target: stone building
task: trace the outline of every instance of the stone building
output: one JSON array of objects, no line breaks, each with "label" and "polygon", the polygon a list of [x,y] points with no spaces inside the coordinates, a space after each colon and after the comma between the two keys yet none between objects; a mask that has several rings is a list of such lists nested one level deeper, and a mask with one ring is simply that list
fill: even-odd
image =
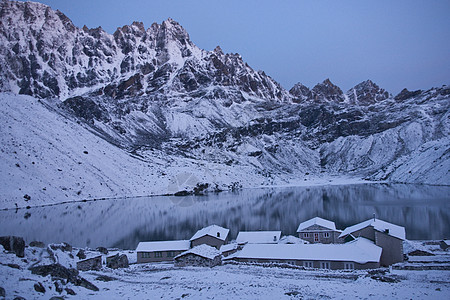
[{"label": "stone building", "polygon": [[163,241],[141,242],[139,243],[136,249],[137,255],[137,263],[158,262],[168,261],[173,262],[174,257],[189,249],[190,247],[190,241],[186,240],[176,240],[174,241]]},{"label": "stone building", "polygon": [[338,238],[342,231],[337,230],[334,222],[319,217],[315,217],[300,224],[297,230],[298,236],[302,239],[311,243],[320,243],[324,244],[337,243],[341,243],[344,241]]},{"label": "stone building", "polygon": [[383,249],[380,262],[381,266],[388,266],[395,263],[403,261],[403,241],[406,239],[405,228],[388,222],[377,219],[374,216],[374,218],[360,223],[346,228],[340,235],[340,238],[345,239],[345,241],[349,241],[359,237],[363,237],[370,240]]},{"label": "stone building", "polygon": [[192,248],[199,245],[204,244],[220,249],[220,247],[228,242],[229,229],[227,229],[217,225],[210,225],[210,226],[203,228],[199,230],[194,234],[190,240],[191,246]]}]

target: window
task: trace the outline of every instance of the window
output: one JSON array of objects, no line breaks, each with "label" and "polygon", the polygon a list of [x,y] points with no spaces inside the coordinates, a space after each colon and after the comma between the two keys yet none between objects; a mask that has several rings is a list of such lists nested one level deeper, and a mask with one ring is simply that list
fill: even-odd
[{"label": "window", "polygon": [[311,261],[304,261],[303,264],[304,267],[307,268],[313,268],[314,266],[313,267],[313,262]]},{"label": "window", "polygon": [[314,242],[319,242],[319,233],[314,233]]},{"label": "window", "polygon": [[175,252],[171,251],[168,251],[167,253],[167,257],[174,257],[175,256]]},{"label": "window", "polygon": [[161,258],[162,256],[162,252],[155,252],[155,258]]},{"label": "window", "polygon": [[309,238],[309,233],[303,233],[303,237],[305,238]]},{"label": "window", "polygon": [[330,236],[329,232],[326,232],[322,235],[324,235],[324,238],[329,238]]},{"label": "window", "polygon": [[150,258],[150,253],[148,252],[142,252],[141,257],[144,258]]},{"label": "window", "polygon": [[321,262],[320,264],[320,268],[323,269],[330,269],[330,263],[328,262]]},{"label": "window", "polygon": [[349,270],[353,270],[354,268],[354,263],[344,263],[344,269]]}]

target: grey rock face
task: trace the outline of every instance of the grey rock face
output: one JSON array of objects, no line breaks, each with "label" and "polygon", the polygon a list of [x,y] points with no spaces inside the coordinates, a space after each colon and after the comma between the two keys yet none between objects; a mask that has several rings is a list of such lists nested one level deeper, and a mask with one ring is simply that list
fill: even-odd
[{"label": "grey rock face", "polygon": [[319,102],[343,102],[344,100],[344,95],[342,91],[339,87],[335,85],[328,79],[326,79],[322,83],[315,85],[311,92],[314,100],[314,101]]},{"label": "grey rock face", "polygon": [[294,98],[294,102],[299,103],[304,102],[302,101],[308,100],[312,98],[312,94],[310,89],[302,84],[300,83],[296,83],[289,91],[289,92]]},{"label": "grey rock face", "polygon": [[10,1],[2,1],[0,30],[0,59],[2,84],[0,90],[5,91],[17,90],[21,94],[31,95],[43,98],[54,97],[69,98],[80,95],[79,90],[83,89],[85,94],[103,95],[118,99],[146,95],[154,93],[180,92],[189,93],[207,87],[212,83],[222,86],[233,86],[251,95],[268,99],[287,100],[288,94],[282,87],[263,72],[256,72],[243,62],[242,58],[236,54],[224,54],[219,50],[210,52],[202,50],[195,46],[182,26],[170,18],[161,24],[153,24],[147,30],[142,23],[138,22],[118,28],[113,35],[106,33],[101,27],[93,29],[75,27],[65,15],[42,4]]},{"label": "grey rock face", "polygon": [[367,80],[355,86],[354,88],[350,89],[347,93],[350,103],[355,104],[367,105],[382,101],[388,99],[390,96],[388,92],[381,88],[370,80]]}]

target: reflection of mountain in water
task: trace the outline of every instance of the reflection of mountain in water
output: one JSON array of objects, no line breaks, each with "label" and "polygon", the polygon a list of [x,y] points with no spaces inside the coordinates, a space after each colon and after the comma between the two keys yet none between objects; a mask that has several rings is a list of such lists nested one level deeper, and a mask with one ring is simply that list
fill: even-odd
[{"label": "reflection of mountain in water", "polygon": [[381,219],[405,226],[408,239],[435,239],[448,238],[450,234],[449,226],[450,222],[449,203],[450,187],[403,185],[366,184],[361,185],[256,189],[230,193],[223,193],[198,197],[191,196],[178,198],[164,197],[141,198],[69,204],[25,210],[0,212],[0,235],[11,234],[24,236],[27,242],[38,240],[46,242],[58,242],[65,241],[77,246],[102,246],[126,248],[135,248],[139,241],[146,240],[189,239],[198,228],[215,223],[230,228],[231,238],[235,238],[239,230],[282,230],[284,234],[294,234],[299,223],[311,217],[318,216],[335,221],[338,228],[343,228],[372,217],[374,213]]}]

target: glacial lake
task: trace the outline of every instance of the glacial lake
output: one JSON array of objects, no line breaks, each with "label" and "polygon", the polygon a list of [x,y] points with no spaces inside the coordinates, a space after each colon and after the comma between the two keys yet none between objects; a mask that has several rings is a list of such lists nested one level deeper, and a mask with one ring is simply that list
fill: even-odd
[{"label": "glacial lake", "polygon": [[235,239],[239,230],[281,230],[283,235],[295,235],[299,223],[316,216],[334,221],[339,230],[370,218],[375,214],[379,218],[405,227],[407,238],[417,240],[450,238],[450,187],[438,186],[394,184],[358,184],[327,186],[247,189],[236,192],[225,192],[203,196],[171,197],[148,197],[73,203],[27,209],[0,211],[0,235],[15,235],[24,237],[27,244],[35,240],[47,243],[58,242],[67,242],[73,246],[94,248],[99,246],[135,249],[139,241],[188,239],[199,229],[214,223],[229,228],[231,239]]}]

